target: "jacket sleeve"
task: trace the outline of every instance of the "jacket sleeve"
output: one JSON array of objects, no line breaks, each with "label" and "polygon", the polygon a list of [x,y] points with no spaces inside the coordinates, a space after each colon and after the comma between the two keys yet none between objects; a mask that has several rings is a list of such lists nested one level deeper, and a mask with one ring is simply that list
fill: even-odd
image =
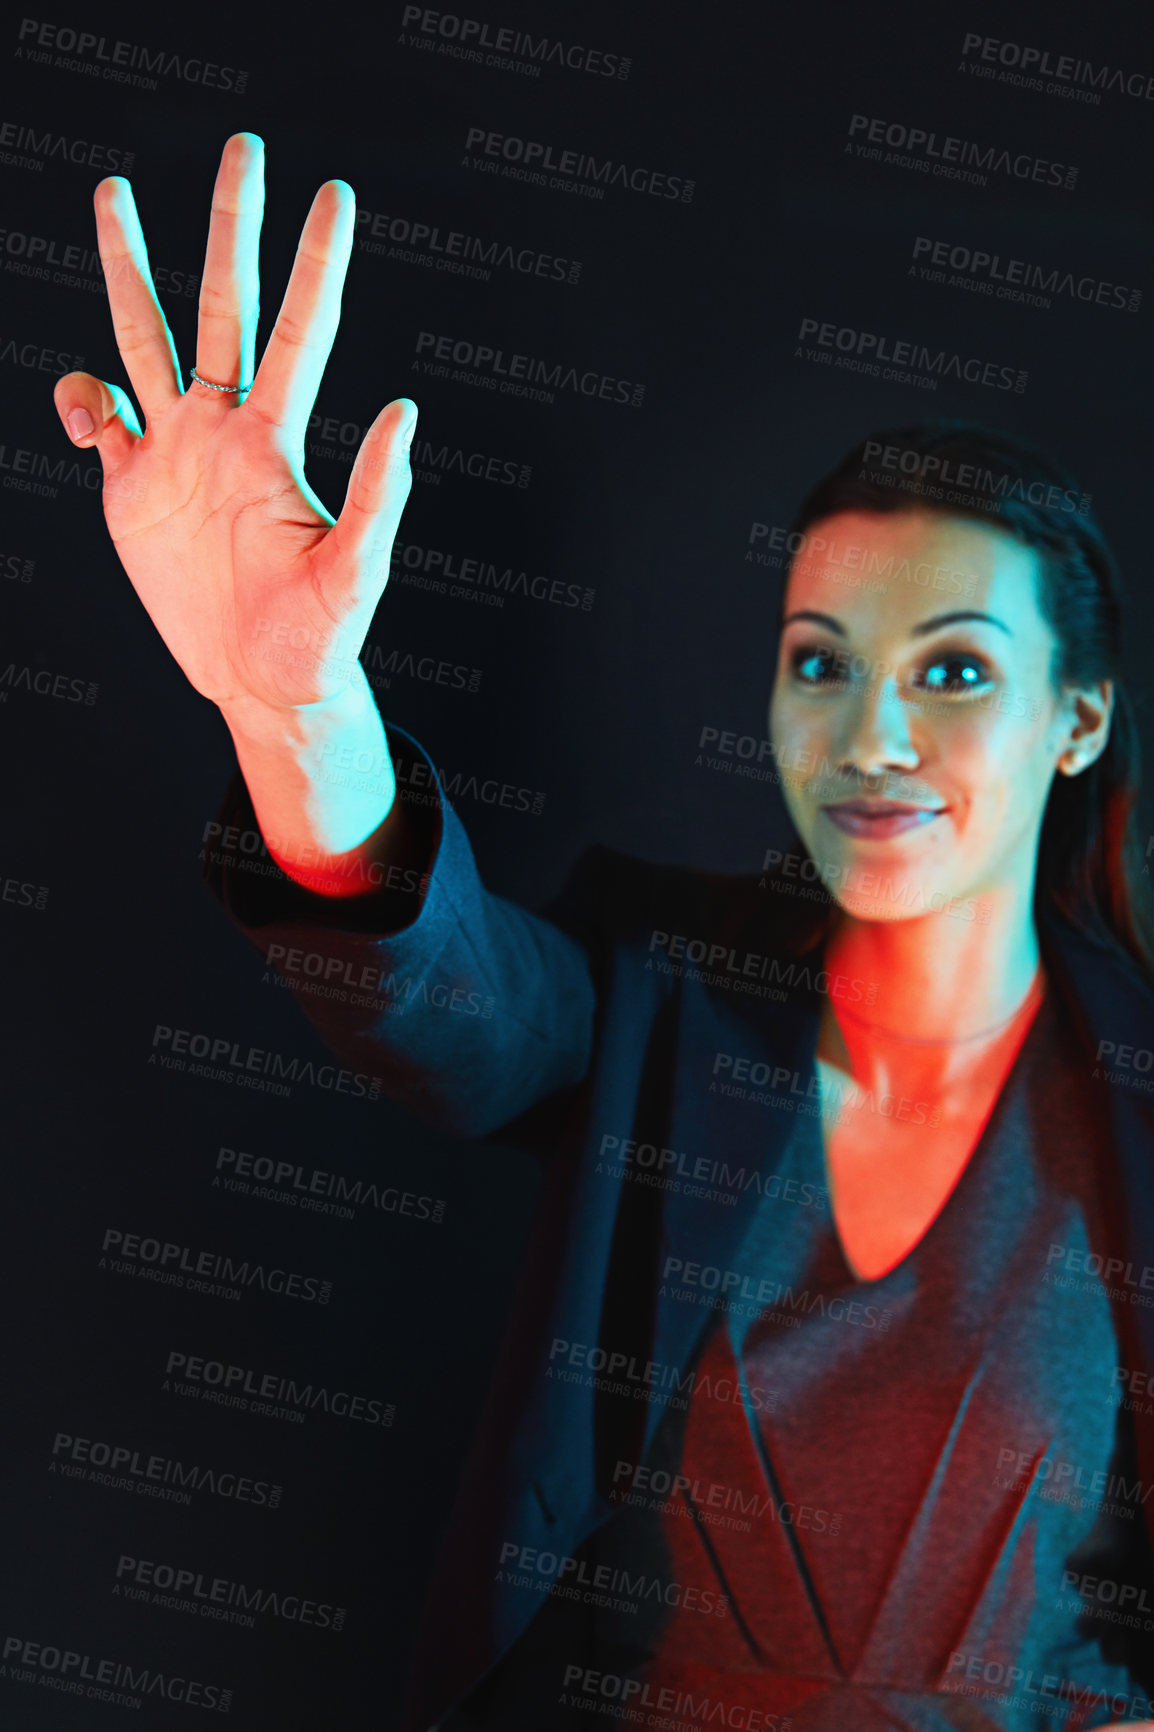
[{"label": "jacket sleeve", "polygon": [[[407,774],[407,808],[421,834],[422,863],[392,872],[391,878],[348,900],[314,896],[283,874],[264,849],[249,796],[239,772],[230,786],[204,856],[204,876],[227,912],[283,976],[323,1041],[344,1062],[379,1079],[382,1091],[437,1128],[472,1137],[486,1135],[561,1090],[580,1084],[591,1064],[595,1003],[593,961],[586,944],[550,920],[533,914],[484,889],[463,826],[443,795],[428,756],[403,730],[387,725],[390,751],[425,769],[419,777]],[[426,791],[414,796],[416,779]]]}]

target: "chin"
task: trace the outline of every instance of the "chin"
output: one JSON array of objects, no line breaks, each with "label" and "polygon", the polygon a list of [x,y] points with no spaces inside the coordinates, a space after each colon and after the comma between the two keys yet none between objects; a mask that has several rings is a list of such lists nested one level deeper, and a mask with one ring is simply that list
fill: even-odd
[{"label": "chin", "polygon": [[846,914],[863,921],[893,923],[918,919],[940,914],[957,914],[966,919],[964,908],[969,905],[963,895],[940,883],[927,882],[927,871],[918,871],[908,862],[874,860],[869,863],[826,859],[816,860],[821,881],[830,895]]},{"label": "chin", "polygon": [[857,920],[889,924],[933,918],[947,918],[969,924],[984,924],[988,916],[975,895],[942,887],[928,887],[923,880],[892,873],[877,872],[875,883],[860,887],[847,884],[830,890],[840,909]]}]

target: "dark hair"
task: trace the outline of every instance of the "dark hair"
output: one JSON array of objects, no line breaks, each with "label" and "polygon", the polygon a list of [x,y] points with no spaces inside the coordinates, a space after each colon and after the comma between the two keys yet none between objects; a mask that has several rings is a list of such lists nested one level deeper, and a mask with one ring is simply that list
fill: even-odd
[{"label": "dark hair", "polygon": [[1121,681],[1121,581],[1118,569],[1086,496],[1072,478],[1029,441],[973,423],[943,419],[869,435],[806,495],[792,523],[789,547],[816,522],[841,511],[891,512],[916,508],[975,518],[1003,529],[1041,554],[1040,609],[1058,639],[1051,675],[1054,685],[1088,686],[1106,678],[1114,681],[1114,709],[1107,745],[1094,764],[1076,776],[1055,775],[1041,828],[1035,895],[1036,914],[1053,909],[1097,942],[1120,948],[1149,976],[1154,974],[1154,916],[1148,884],[1142,875],[1136,812],[1140,785],[1140,748],[1133,708]]}]

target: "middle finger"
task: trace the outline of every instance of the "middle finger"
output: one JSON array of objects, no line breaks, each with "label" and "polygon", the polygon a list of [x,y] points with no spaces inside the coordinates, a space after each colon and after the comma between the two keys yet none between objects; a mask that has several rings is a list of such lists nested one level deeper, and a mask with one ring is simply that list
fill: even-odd
[{"label": "middle finger", "polygon": [[203,379],[226,385],[251,384],[259,308],[258,248],[264,204],[264,142],[253,133],[238,133],[226,141],[214,188],[204,272],[199,303],[196,371]]}]

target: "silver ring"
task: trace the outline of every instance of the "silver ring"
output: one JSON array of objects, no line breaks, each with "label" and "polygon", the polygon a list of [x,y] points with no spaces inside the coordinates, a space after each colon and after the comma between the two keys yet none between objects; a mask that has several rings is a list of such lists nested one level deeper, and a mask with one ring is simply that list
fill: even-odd
[{"label": "silver ring", "polygon": [[252,383],[233,385],[215,383],[203,378],[196,372],[195,368],[190,368],[190,375],[192,381],[215,391],[220,391],[228,393],[238,393],[247,391],[251,389]]}]

